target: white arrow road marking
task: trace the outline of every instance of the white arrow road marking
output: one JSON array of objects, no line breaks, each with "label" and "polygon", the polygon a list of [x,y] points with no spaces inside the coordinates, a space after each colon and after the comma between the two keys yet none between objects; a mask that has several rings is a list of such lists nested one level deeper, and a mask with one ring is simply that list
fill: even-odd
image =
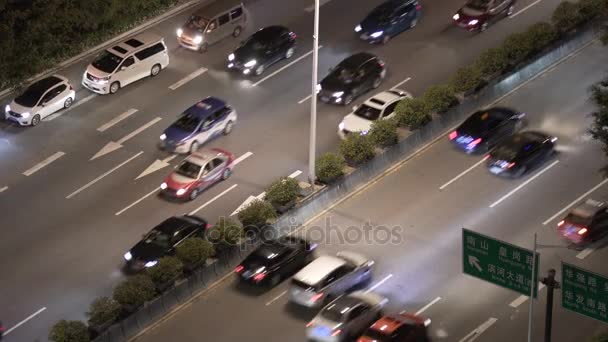
[{"label": "white arrow road marking", "polygon": [[478,338],[481,334],[491,327],[498,319],[492,317],[478,327],[467,335],[462,339],[458,342],[471,342]]},{"label": "white arrow road marking", "polygon": [[[236,210],[231,213],[230,216],[234,216],[235,215],[249,205],[252,201],[256,199],[261,200],[265,197],[266,193],[267,192],[263,192],[256,196],[252,196],[250,195],[242,204],[238,206]],[[298,170],[297,170],[288,176],[290,178],[295,178],[302,174],[302,171]]]},{"label": "white arrow road marking", "polygon": [[96,95],[98,94],[92,94],[80,100],[76,100],[73,105],[66,109],[64,109],[60,111],[46,117],[45,117],[44,121],[51,121],[57,118],[71,110],[72,110],[85,103],[98,96]]},{"label": "white arrow road marking", "polygon": [[392,275],[394,274],[389,274],[373,286],[365,291],[365,293],[368,293],[373,291],[380,286],[385,282],[394,276]]},{"label": "white arrow road marking", "polygon": [[114,214],[117,216],[121,214],[135,205],[139,203],[145,199],[153,194],[158,192],[160,188],[159,187],[155,187],[155,189],[150,192],[137,200],[121,210]]},{"label": "white arrow road marking", "polygon": [[66,153],[59,151],[31,168],[22,173],[23,175],[28,176],[32,175],[33,174],[51,163],[56,160],[62,157]]},{"label": "white arrow road marking", "polygon": [[163,119],[160,117],[156,117],[156,118],[145,124],[127,135],[116,142],[111,141],[107,144],[93,156],[90,160],[93,160],[97,158],[105,155],[119,149],[123,147],[122,144],[156,123]]},{"label": "white arrow road marking", "polygon": [[3,186],[5,187],[0,188],[0,193],[1,193],[7,190],[8,188],[8,186]]},{"label": "white arrow road marking", "polygon": [[479,259],[477,257],[469,255],[468,257],[468,261],[469,265],[475,267],[479,272],[483,272],[481,267],[479,263]]},{"label": "white arrow road marking", "polygon": [[154,172],[171,165],[168,163],[179,155],[175,154],[161,160],[157,159],[141,173],[134,179],[136,180]]},{"label": "white arrow road marking", "polygon": [[121,167],[125,165],[145,152],[141,151],[140,152],[136,154],[120,164],[93,180],[77,190],[72,193],[65,198],[69,199],[97,182],[108,175],[112,173]]},{"label": "white arrow road marking", "polygon": [[234,184],[229,188],[225,190],[208,201],[196,209],[190,212],[189,215],[193,215],[197,213],[199,211],[215,201],[230,191],[237,187],[237,184]]},{"label": "white arrow road marking", "polygon": [[170,88],[168,89],[175,90],[190,81],[208,71],[209,70],[203,67],[202,67],[193,72],[179,81],[168,87]]},{"label": "white arrow road marking", "polygon": [[139,110],[135,109],[132,108],[119,115],[103,125],[96,129],[98,130],[96,131],[103,132],[121,121],[127,118],[138,111]]},{"label": "white arrow road marking", "polygon": [[4,332],[4,335],[8,335],[9,334],[16,329],[44,311],[46,310],[46,307],[43,307],[37,311],[18,323],[14,326],[10,328]]}]

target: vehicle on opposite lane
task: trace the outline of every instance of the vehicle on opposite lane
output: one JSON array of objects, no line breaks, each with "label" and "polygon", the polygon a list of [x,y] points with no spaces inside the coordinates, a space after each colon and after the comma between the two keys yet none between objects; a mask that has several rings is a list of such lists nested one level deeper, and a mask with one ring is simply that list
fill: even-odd
[{"label": "vehicle on opposite lane", "polygon": [[314,258],[314,251],[317,245],[303,239],[287,236],[275,240],[267,241],[251,253],[235,268],[235,272],[241,281],[254,285],[266,285],[272,287],[276,286],[280,281],[298,271],[311,262]]},{"label": "vehicle on opposite lane", "polygon": [[383,306],[389,301],[385,298],[372,292],[355,291],[355,292],[337,298],[322,309],[306,326],[306,334],[309,340],[329,342],[350,341],[359,336],[376,320],[381,317]]},{"label": "vehicle on opposite lane", "polygon": [[453,17],[454,24],[469,31],[481,32],[486,30],[489,25],[507,16],[510,16],[514,11],[515,0],[468,0],[463,7],[461,7]]},{"label": "vehicle on opposite lane", "polygon": [[391,38],[406,30],[413,28],[416,26],[422,14],[422,7],[417,0],[389,0],[374,8],[371,12],[362,22],[355,27],[355,32],[359,34],[360,38],[371,43],[382,43],[386,44]]},{"label": "vehicle on opposite lane", "polygon": [[318,97],[321,101],[326,103],[348,105],[358,96],[372,89],[377,89],[386,75],[385,63],[375,55],[365,52],[361,52],[348,57],[340,62],[336,67],[330,68],[330,72],[321,82],[317,87]]},{"label": "vehicle on opposite lane", "polygon": [[221,134],[228,135],[236,122],[238,116],[236,111],[224,101],[215,97],[208,97],[187,108],[181,115],[178,120],[166,129],[160,137],[160,147],[170,152],[181,153],[193,153],[197,151],[200,146],[217,136]]},{"label": "vehicle on opposite lane", "polygon": [[174,171],[170,173],[160,187],[163,195],[173,198],[194,200],[203,191],[217,182],[225,180],[229,178],[233,171],[234,163],[234,154],[221,149],[215,148],[213,149],[204,149],[190,155],[179,164]]},{"label": "vehicle on opposite lane", "polygon": [[557,224],[558,232],[566,239],[576,245],[584,245],[605,235],[608,231],[608,207],[605,202],[602,202],[591,199],[586,200],[575,207]]},{"label": "vehicle on opposite lane", "polygon": [[245,75],[249,75],[252,71],[257,76],[262,74],[266,68],[278,62],[283,59],[289,59],[294,55],[296,48],[296,34],[282,26],[269,26],[259,30],[252,35],[245,41],[232,53],[228,55],[227,62],[228,69],[241,71]]},{"label": "vehicle on opposite lane", "polygon": [[140,271],[146,268],[153,267],[161,257],[175,253],[175,249],[181,242],[190,237],[199,236],[204,236],[204,232],[211,227],[205,219],[191,215],[170,217],[152,229],[143,236],[142,240],[132,247],[129,251],[124,254],[127,270],[132,271]]},{"label": "vehicle on opposite lane", "polygon": [[352,133],[367,134],[371,128],[374,121],[379,120],[392,119],[395,115],[395,108],[400,101],[405,98],[412,98],[412,95],[404,91],[397,89],[392,89],[375,95],[365,101],[362,105],[353,107],[353,112],[345,116],[338,126],[338,133],[341,138],[345,139],[347,135]]},{"label": "vehicle on opposite lane", "polygon": [[335,256],[325,255],[317,258],[293,276],[289,290],[289,301],[306,307],[315,308],[321,307],[324,303],[345,293],[354,288],[370,281],[372,276],[372,271],[373,261],[360,254],[348,251],[341,251]]},{"label": "vehicle on opposite lane", "polygon": [[461,150],[467,153],[484,153],[488,151],[501,141],[522,129],[524,125],[523,119],[525,114],[509,108],[499,107],[493,107],[488,109],[477,111],[470,116],[448,136],[454,145]]},{"label": "vehicle on opposite lane", "polygon": [[431,342],[428,333],[427,328],[430,323],[429,319],[426,320],[418,316],[406,313],[396,314],[384,316],[372,324],[356,342]]},{"label": "vehicle on opposite lane", "polygon": [[554,150],[556,138],[540,132],[534,131],[526,131],[511,136],[500,143],[487,155],[487,166],[490,172],[496,175],[516,178],[521,176],[534,167],[539,165],[545,161],[554,154]]},{"label": "vehicle on opposite lane", "polygon": [[37,81],[28,86],[25,91],[18,96],[9,104],[5,108],[5,119],[23,126],[35,126],[39,124],[42,119],[62,109],[70,107],[75,99],[75,92],[67,78],[59,75],[53,75]]}]

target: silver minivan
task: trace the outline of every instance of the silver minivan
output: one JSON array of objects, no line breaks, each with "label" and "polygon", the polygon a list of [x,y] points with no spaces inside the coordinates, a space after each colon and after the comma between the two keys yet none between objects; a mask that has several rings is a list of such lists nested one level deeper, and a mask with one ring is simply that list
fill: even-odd
[{"label": "silver minivan", "polygon": [[232,0],[230,1],[222,1],[203,8],[195,12],[181,28],[177,29],[177,39],[180,45],[189,49],[201,52],[205,52],[209,46],[222,40],[230,36],[238,37],[246,26],[247,21],[244,4],[233,0]]}]

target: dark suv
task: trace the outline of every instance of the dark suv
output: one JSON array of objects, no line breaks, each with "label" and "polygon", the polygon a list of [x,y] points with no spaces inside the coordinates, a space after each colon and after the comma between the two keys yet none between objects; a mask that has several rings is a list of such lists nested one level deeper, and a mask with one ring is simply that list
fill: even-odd
[{"label": "dark suv", "polygon": [[355,27],[355,32],[360,34],[360,38],[371,43],[377,43],[379,42],[386,43],[394,36],[408,29],[415,27],[422,13],[422,7],[417,0],[388,0],[374,9],[360,24]]}]

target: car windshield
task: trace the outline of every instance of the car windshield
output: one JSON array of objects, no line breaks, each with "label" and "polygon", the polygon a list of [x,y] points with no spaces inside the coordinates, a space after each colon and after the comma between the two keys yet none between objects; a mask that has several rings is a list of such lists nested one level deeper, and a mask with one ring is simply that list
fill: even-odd
[{"label": "car windshield", "polygon": [[176,171],[177,174],[190,178],[194,179],[198,178],[199,173],[201,169],[201,165],[195,164],[189,161],[183,161],[179,166]]},{"label": "car windshield", "polygon": [[194,15],[192,16],[191,16],[189,21],[187,25],[188,28],[193,29],[201,30],[205,29],[208,23],[208,20],[200,16]]},{"label": "car windshield", "polygon": [[374,341],[383,342],[390,342],[391,340],[390,336],[383,333],[375,329],[369,328],[364,334],[363,336],[365,336],[369,338]]},{"label": "car windshield", "polygon": [[488,10],[489,4],[491,0],[471,0],[467,3],[467,7],[477,10],[482,11]]},{"label": "car windshield", "polygon": [[263,50],[271,43],[271,39],[266,32],[259,32],[252,35],[252,36],[247,39],[243,45],[248,48],[255,50]]},{"label": "car windshield", "polygon": [[34,107],[47,89],[42,89],[34,84],[29,87],[19,96],[15,98],[15,102],[20,105],[26,107]]},{"label": "car windshield", "polygon": [[349,69],[339,65],[334,71],[334,75],[342,82],[345,83],[351,83],[354,77],[354,73],[353,71]]},{"label": "car windshield", "polygon": [[459,130],[463,133],[471,135],[477,137],[482,134],[499,126],[502,121],[502,119],[496,115],[492,115],[490,112],[479,111],[470,116],[457,130]]},{"label": "car windshield", "polygon": [[112,53],[108,51],[106,51],[91,64],[96,68],[104,72],[109,73],[113,72],[118,66],[122,61],[123,59]]},{"label": "car windshield", "polygon": [[151,231],[144,237],[145,244],[153,244],[163,248],[169,248],[170,246],[170,237],[169,235],[158,230],[155,229]]},{"label": "car windshield", "polygon": [[335,305],[336,304],[331,304],[322,311],[321,315],[326,319],[333,322],[342,322],[344,318],[344,313],[348,312],[346,311],[344,307]]},{"label": "car windshield", "polygon": [[376,108],[371,107],[365,104],[363,104],[354,112],[355,114],[356,115],[362,118],[373,121],[378,119],[381,113],[381,110]]},{"label": "car windshield", "polygon": [[174,125],[180,129],[189,132],[193,132],[198,126],[200,122],[200,119],[193,115],[189,113],[185,113],[181,118],[176,121]]}]

